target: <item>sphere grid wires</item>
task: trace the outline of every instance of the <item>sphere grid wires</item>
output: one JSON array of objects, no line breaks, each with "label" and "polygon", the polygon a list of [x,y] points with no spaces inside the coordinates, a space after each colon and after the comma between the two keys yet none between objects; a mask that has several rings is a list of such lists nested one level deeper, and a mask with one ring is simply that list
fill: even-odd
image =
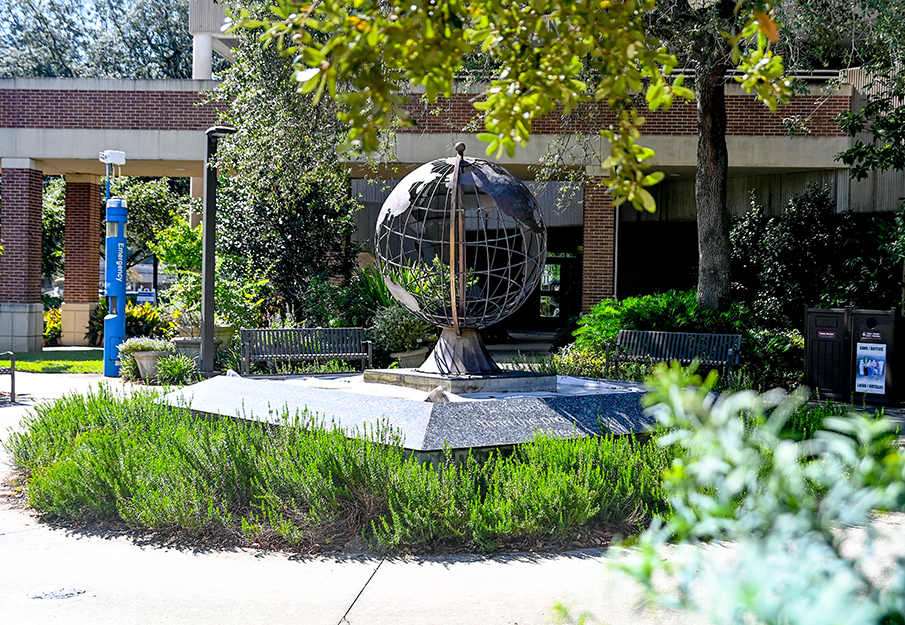
[{"label": "sphere grid wires", "polygon": [[376,246],[379,266],[389,290],[400,303],[421,319],[444,328],[480,329],[504,319],[521,306],[537,286],[546,257],[546,232],[537,202],[528,189],[507,170],[489,161],[461,156],[464,145],[458,144],[459,157],[435,160],[420,167],[400,181],[383,206],[377,223]]}]

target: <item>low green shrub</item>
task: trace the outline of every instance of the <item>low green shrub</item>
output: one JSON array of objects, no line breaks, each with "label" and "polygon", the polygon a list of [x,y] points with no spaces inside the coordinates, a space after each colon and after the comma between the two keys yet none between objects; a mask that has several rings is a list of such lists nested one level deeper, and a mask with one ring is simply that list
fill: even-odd
[{"label": "low green shrub", "polygon": [[[700,381],[678,370],[660,367],[645,400],[664,429],[661,445],[680,445],[684,451],[664,478],[676,514],[649,527],[619,565],[640,583],[648,598],[669,607],[699,612],[694,618],[715,623],[778,623],[800,625],[829,622],[862,625],[902,623],[905,588],[905,562],[892,556],[878,567],[878,555],[889,550],[889,536],[872,526],[880,512],[902,509],[905,454],[898,448],[896,430],[890,421],[856,414],[828,419],[810,441],[800,442],[782,436],[783,423],[805,397],[772,392],[762,395],[749,391],[725,395],[714,401]],[[715,538],[733,543],[732,558],[717,556],[697,549]],[[706,589],[706,593],[688,592],[696,588]]]},{"label": "low green shrub", "polygon": [[[601,301],[579,320],[573,349],[562,352],[564,363],[573,363],[576,370],[593,370],[591,363],[603,361],[607,346],[614,347],[619,329],[741,334],[742,338],[740,365],[733,373],[733,380],[720,382],[724,387],[765,389],[777,387],[794,388],[801,384],[803,376],[804,340],[800,331],[763,327],[744,305],[736,302],[727,313],[716,313],[701,309],[696,300],[696,291],[682,292],[671,291],[660,294],[628,298],[617,303],[611,300]],[[618,375],[621,379],[641,381],[652,372],[652,367],[621,364]]]},{"label": "low green shrub", "polygon": [[383,353],[407,351],[430,345],[436,340],[436,328],[417,317],[412,313],[398,304],[377,309],[373,322],[369,330],[374,342],[375,349]]},{"label": "low green shrub", "polygon": [[605,356],[601,353],[588,351],[583,352],[574,344],[570,344],[557,351],[552,358],[555,371],[558,375],[595,378],[602,378],[607,377]]},{"label": "low green shrub", "polygon": [[290,315],[309,326],[330,327],[368,327],[372,325],[377,311],[383,308],[398,305],[390,293],[379,270],[375,264],[354,271],[350,277],[343,281],[338,281],[330,274],[313,276],[309,282],[306,289],[298,299],[298,306]]},{"label": "low green shrub", "polygon": [[739,327],[738,331],[742,336],[742,350],[740,360],[741,365],[737,373],[738,380],[734,382],[735,388],[752,388],[764,390],[779,387],[792,390],[803,384],[804,336],[797,330],[768,330],[760,328]]},{"label": "low green shrub", "polygon": [[590,378],[610,378],[628,381],[643,382],[646,377],[650,375],[653,369],[653,365],[638,363],[616,363],[612,368],[608,368],[606,354],[590,350],[579,349],[574,343],[557,350],[551,357],[537,358],[513,358],[507,367],[518,370],[531,371],[537,373]]},{"label": "low green shrub", "polygon": [[43,346],[48,347],[60,345],[61,331],[61,308],[52,308],[45,311],[43,317],[44,322],[43,337]]},{"label": "low green shrub", "polygon": [[836,202],[831,188],[812,185],[803,193],[794,195],[779,215],[769,217],[753,196],[751,209],[733,223],[731,234],[733,297],[749,306],[759,328],[784,329],[803,327],[805,306],[827,307],[886,308],[899,304],[901,300],[901,273],[890,269],[900,266],[905,258],[905,214],[876,214],[836,213]]},{"label": "low green shrub", "polygon": [[216,351],[214,357],[214,362],[215,370],[225,372],[229,370],[240,372],[242,365],[241,342],[240,333],[237,331],[233,336],[230,344]]},{"label": "low green shrub", "polygon": [[659,479],[674,459],[672,449],[625,437],[558,439],[540,436],[509,454],[492,453],[482,464],[471,457],[460,463],[442,462],[437,468],[419,462],[400,446],[398,436],[385,427],[362,431],[353,439],[306,416],[284,416],[285,425],[277,428],[231,419],[206,420],[193,418],[188,411],[158,404],[154,393],[140,392],[122,398],[103,388],[87,395],[75,395],[37,406],[5,444],[16,464],[27,473],[29,502],[43,515],[68,519],[95,520],[119,518],[135,527],[179,527],[193,531],[226,529],[255,543],[278,541],[304,550],[323,550],[360,536],[383,548],[401,550],[446,546],[490,550],[513,541],[562,539],[577,532],[637,532],[655,515],[669,513]]},{"label": "low green shrub", "polygon": [[829,401],[831,402],[811,402],[800,404],[789,416],[782,428],[780,434],[784,438],[800,441],[814,438],[818,431],[823,430],[825,421],[832,418],[847,417],[855,412],[853,405]]},{"label": "low green shrub", "polygon": [[344,290],[346,294],[343,302],[344,314],[340,316],[346,325],[367,327],[373,325],[375,313],[383,308],[398,305],[395,299],[389,292],[379,268],[375,264],[360,269],[356,269]]},{"label": "low green shrub", "polygon": [[736,320],[748,317],[743,309],[737,306],[727,313],[717,313],[703,309],[698,305],[695,290],[680,292],[672,290],[664,293],[626,298],[618,302],[603,299],[578,321],[578,329],[574,331],[575,342],[580,350],[604,353],[607,344],[614,344],[619,330],[648,330],[714,333],[736,332]]},{"label": "low green shrub", "polygon": [[162,357],[158,360],[156,374],[156,380],[159,384],[170,385],[185,385],[195,383],[199,378],[198,368],[195,360],[184,354],[177,353],[172,355]]}]

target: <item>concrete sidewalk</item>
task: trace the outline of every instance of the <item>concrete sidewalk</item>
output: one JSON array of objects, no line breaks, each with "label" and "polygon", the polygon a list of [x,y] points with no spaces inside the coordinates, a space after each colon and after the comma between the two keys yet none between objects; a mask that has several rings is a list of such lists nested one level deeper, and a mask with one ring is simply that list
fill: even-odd
[{"label": "concrete sidewalk", "polygon": [[[382,559],[363,554],[337,558],[297,558],[289,554],[264,552],[250,549],[189,550],[145,544],[124,534],[103,535],[55,528],[40,522],[14,498],[1,497],[0,512],[0,621],[16,624],[75,623],[213,623],[396,624],[414,623],[530,625],[555,622],[555,604],[562,601],[579,613],[590,610],[607,623],[695,623],[686,616],[661,611],[633,614],[637,593],[625,579],[605,566],[606,554],[600,549],[553,555],[456,556]],[[85,392],[103,383],[128,393],[130,385],[98,375],[16,373],[19,401],[14,405],[0,403],[0,433],[5,438],[34,404],[76,392]],[[11,469],[6,451],[0,451],[0,473],[6,478]]]},{"label": "concrete sidewalk", "polygon": [[[574,617],[589,611],[600,624],[686,625],[709,622],[701,615],[690,615],[663,609],[635,610],[640,591],[615,569],[604,550],[584,550],[555,555],[520,554],[516,555],[377,558],[367,554],[350,554],[341,558],[299,558],[286,554],[246,549],[192,550],[146,544],[123,533],[102,534],[59,529],[40,522],[14,498],[0,496],[0,622],[15,624],[80,623],[114,624],[299,623],[315,625],[436,624],[453,625],[539,625],[556,622],[555,603],[567,604]],[[83,392],[103,382],[102,376],[51,374],[21,374],[22,401],[14,406],[0,404],[0,431],[4,439],[33,403],[75,392]],[[905,554],[905,515],[886,515],[879,524],[886,538],[883,561]],[[732,545],[715,544],[706,548],[705,557],[728,563],[734,555]],[[10,472],[8,456],[0,450],[0,475]],[[113,379],[110,384],[127,392],[130,388]],[[709,590],[697,589],[705,599]]]}]

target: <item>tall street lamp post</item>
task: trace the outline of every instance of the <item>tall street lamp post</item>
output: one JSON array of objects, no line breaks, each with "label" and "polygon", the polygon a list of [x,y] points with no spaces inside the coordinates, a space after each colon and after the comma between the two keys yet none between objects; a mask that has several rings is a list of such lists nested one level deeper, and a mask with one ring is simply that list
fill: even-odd
[{"label": "tall street lamp post", "polygon": [[217,169],[210,161],[216,153],[220,139],[236,132],[236,128],[219,126],[206,130],[207,146],[204,173],[204,189],[202,227],[202,291],[201,314],[201,374],[208,376],[212,375],[214,370],[214,311],[215,257],[216,198],[218,182],[217,177]]}]

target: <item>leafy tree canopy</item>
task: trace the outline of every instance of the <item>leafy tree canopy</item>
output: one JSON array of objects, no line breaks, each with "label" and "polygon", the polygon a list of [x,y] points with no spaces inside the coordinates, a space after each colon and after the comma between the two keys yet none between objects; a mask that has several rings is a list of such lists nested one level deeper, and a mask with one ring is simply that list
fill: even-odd
[{"label": "leafy tree canopy", "polygon": [[[452,94],[454,81],[468,58],[479,51],[491,56],[498,70],[475,107],[484,111],[488,153],[510,153],[527,142],[535,119],[559,109],[567,113],[584,102],[605,101],[619,121],[601,132],[610,141],[611,153],[602,163],[617,204],[629,200],[638,208],[654,210],[654,199],[644,187],[657,183],[663,175],[646,173],[644,164],[654,153],[636,142],[645,119],[638,108],[643,100],[650,110],[668,109],[677,97],[691,99],[694,93],[683,85],[683,77],[671,73],[678,62],[663,40],[655,36],[646,24],[657,8],[656,0],[590,1],[542,0],[520,3],[509,0],[434,0],[420,4],[395,0],[327,0],[312,4],[299,0],[278,0],[270,18],[258,19],[247,10],[237,12],[237,25],[266,29],[262,40],[273,42],[294,58],[295,77],[303,91],[318,98],[327,93],[340,105],[339,118],[351,126],[348,147],[372,151],[378,147],[378,133],[397,121],[407,122],[404,88],[423,87],[430,102]],[[768,1],[723,1],[693,5],[714,16],[729,17],[730,30],[724,32],[732,62],[742,71],[739,81],[773,108],[790,94],[781,59],[773,54],[770,43],[779,39]]]},{"label": "leafy tree canopy", "polygon": [[149,245],[157,241],[158,234],[172,225],[179,215],[188,214],[190,198],[172,192],[167,178],[151,179],[136,177],[122,177],[111,180],[111,194],[124,198],[128,208],[127,241],[129,252],[126,265],[131,266],[144,260],[151,254]]},{"label": "leafy tree canopy", "polygon": [[75,77],[98,77],[143,79],[190,78],[192,71],[192,38],[188,31],[188,0],[0,0],[0,6],[4,19],[0,24],[0,76]]},{"label": "leafy tree canopy", "polygon": [[64,249],[65,221],[65,177],[45,179],[42,203],[42,274],[45,278],[52,279],[62,274],[64,263],[63,257]]},{"label": "leafy tree canopy", "polygon": [[[905,171],[905,66],[905,31],[902,27],[902,16],[905,12],[905,0],[850,0],[840,4],[832,0],[820,0],[820,4],[830,5],[834,10],[820,12],[831,21],[810,20],[811,26],[805,31],[826,42],[821,60],[837,63],[845,67],[862,67],[865,73],[865,81],[861,90],[863,108],[839,116],[840,125],[854,140],[852,146],[838,155],[838,160],[851,167],[851,177],[862,180],[873,170]],[[800,7],[803,18],[813,14],[814,8],[809,3]],[[827,25],[821,38],[819,24]],[[835,46],[830,46],[829,41],[835,41]]]},{"label": "leafy tree canopy", "polygon": [[[335,105],[327,99],[315,105],[312,96],[300,94],[293,86],[291,63],[271,49],[261,49],[253,33],[241,33],[235,63],[223,73],[221,85],[213,97],[230,105],[220,119],[238,130],[220,143],[217,159],[221,172],[231,172],[222,178],[218,198],[218,253],[237,278],[261,275],[269,279],[270,297],[267,303],[271,310],[294,314],[300,321],[307,318],[305,295],[325,277],[341,280],[350,276],[357,250],[349,241],[355,228],[354,215],[359,205],[352,200],[348,172],[339,164],[335,147],[345,139],[345,127],[337,120]],[[234,264],[231,259],[244,259]]]}]

